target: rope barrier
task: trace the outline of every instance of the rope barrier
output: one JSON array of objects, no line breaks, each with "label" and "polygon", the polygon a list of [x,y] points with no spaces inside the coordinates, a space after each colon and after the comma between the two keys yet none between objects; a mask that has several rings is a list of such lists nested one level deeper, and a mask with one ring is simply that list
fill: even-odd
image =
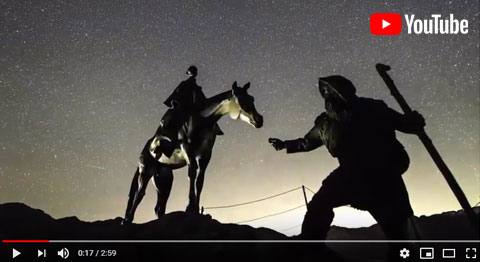
[{"label": "rope barrier", "polygon": [[281,212],[280,212],[264,216],[253,219],[237,222],[235,223],[240,224],[250,222],[262,219],[279,215],[289,212],[293,211],[302,207],[307,206],[304,204],[301,205]]},{"label": "rope barrier", "polygon": [[307,187],[305,185],[305,188],[309,191],[314,194],[315,194],[317,193]]},{"label": "rope barrier", "polygon": [[254,203],[259,202],[273,198],[289,193],[302,188],[301,186],[296,188],[295,188],[278,194],[267,197],[260,199],[255,200],[247,202],[236,204],[222,206],[206,207],[204,207],[205,210],[210,209],[218,209],[235,207],[239,206],[246,205]]},{"label": "rope barrier", "polygon": [[[219,206],[206,207],[202,207],[202,213],[203,215],[203,210],[207,210],[220,209],[236,207],[255,203],[267,200],[284,195],[297,190],[304,188],[303,190],[305,198],[305,203],[307,200],[305,194],[305,189],[306,189],[313,194],[315,194],[315,192],[309,188],[305,186],[300,186],[274,195],[251,201],[235,204]],[[304,204],[279,212],[263,216],[252,219],[236,222],[238,224],[242,224],[259,220],[267,218],[284,214],[298,209],[306,206],[306,204]],[[281,230],[279,232],[285,232],[299,227],[303,224],[301,224],[294,226]]]}]

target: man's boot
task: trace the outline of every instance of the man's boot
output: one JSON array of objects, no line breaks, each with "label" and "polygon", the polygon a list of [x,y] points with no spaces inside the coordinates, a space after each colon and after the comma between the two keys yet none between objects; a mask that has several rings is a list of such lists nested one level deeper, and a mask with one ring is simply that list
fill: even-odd
[{"label": "man's boot", "polygon": [[157,131],[157,135],[161,137],[165,137],[164,139],[160,139],[160,144],[155,151],[163,154],[168,157],[171,157],[175,149],[179,143],[178,138],[178,124],[172,116],[168,115],[168,117],[163,117],[161,125]]}]

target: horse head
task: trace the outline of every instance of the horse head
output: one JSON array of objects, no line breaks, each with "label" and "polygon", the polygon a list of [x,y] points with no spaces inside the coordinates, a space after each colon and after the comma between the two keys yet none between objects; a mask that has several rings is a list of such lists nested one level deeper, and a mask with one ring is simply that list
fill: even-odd
[{"label": "horse head", "polygon": [[232,119],[239,119],[251,125],[256,128],[261,128],[263,125],[263,116],[257,112],[254,102],[255,101],[254,97],[247,93],[250,86],[250,82],[246,84],[242,87],[237,86],[237,82],[235,81],[232,86],[232,96],[230,109],[229,114]]}]

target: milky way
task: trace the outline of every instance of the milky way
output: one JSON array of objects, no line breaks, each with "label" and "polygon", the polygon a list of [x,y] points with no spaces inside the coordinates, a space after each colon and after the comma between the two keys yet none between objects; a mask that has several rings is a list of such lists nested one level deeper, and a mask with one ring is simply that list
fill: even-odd
[{"label": "milky way", "polygon": [[[206,177],[202,200],[204,206],[226,205],[258,199],[304,185],[316,192],[322,181],[338,164],[324,148],[309,153],[290,155],[274,151],[267,142],[268,137],[295,138],[303,136],[311,127],[316,116],[322,112],[324,104],[316,87],[317,77],[335,74],[345,75],[356,85],[359,95],[382,99],[392,108],[400,110],[373,67],[379,61],[392,66],[391,75],[411,106],[423,114],[427,121],[426,129],[472,203],[480,202],[480,180],[479,17],[479,1],[471,1],[232,1],[28,1],[0,0],[0,202],[23,202],[57,217],[74,215],[85,220],[105,219],[123,215],[131,179],[137,163],[138,155],[145,142],[153,133],[166,109],[162,102],[185,76],[184,71],[193,63],[199,68],[198,83],[209,96],[228,90],[235,79],[241,84],[251,82],[250,92],[255,98],[257,108],[266,121],[263,129],[255,129],[243,123],[224,118],[219,122],[226,135],[218,139]],[[406,147],[412,160],[410,168],[404,176],[415,213],[419,215],[459,209],[459,205],[417,137],[398,133],[399,139]],[[465,35],[408,35],[405,27],[399,36],[372,36],[369,30],[369,16],[377,12],[393,12],[427,18],[435,13],[469,20],[469,32]],[[303,194],[298,190],[282,197],[244,207],[208,212],[223,222],[238,222],[293,208],[303,203]],[[292,230],[285,233],[295,233],[305,213],[305,208],[272,218],[255,221],[250,225]],[[187,200],[188,181],[185,170],[178,170],[166,212],[185,209]],[[336,224],[353,226],[370,225],[374,221],[368,214],[344,208],[337,212]],[[154,218],[155,193],[151,184],[146,197],[137,212],[136,221],[146,221]]]}]

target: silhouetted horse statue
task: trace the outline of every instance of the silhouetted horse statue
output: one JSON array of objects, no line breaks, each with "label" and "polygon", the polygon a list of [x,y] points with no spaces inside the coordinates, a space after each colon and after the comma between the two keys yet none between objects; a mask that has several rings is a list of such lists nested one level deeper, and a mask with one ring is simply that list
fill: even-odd
[{"label": "silhouetted horse statue", "polygon": [[246,92],[250,86],[249,82],[242,87],[238,87],[235,81],[231,89],[207,99],[197,110],[198,114],[191,116],[180,131],[184,137],[177,148],[173,152],[169,158],[159,150],[162,139],[172,140],[162,135],[162,124],[154,136],[148,140],[141,154],[139,165],[132,180],[126,212],[123,224],[133,222],[135,212],[145,193],[148,182],[153,177],[157,192],[157,201],[155,212],[158,218],[165,214],[166,205],[173,183],[173,170],[188,166],[188,174],[190,182],[189,195],[189,203],[185,211],[199,213],[200,196],[203,186],[205,172],[209,162],[214,144],[218,131],[216,124],[221,117],[227,114],[234,120],[239,119],[257,128],[261,128],[263,124],[263,116],[258,113],[254,104],[254,98]]}]

